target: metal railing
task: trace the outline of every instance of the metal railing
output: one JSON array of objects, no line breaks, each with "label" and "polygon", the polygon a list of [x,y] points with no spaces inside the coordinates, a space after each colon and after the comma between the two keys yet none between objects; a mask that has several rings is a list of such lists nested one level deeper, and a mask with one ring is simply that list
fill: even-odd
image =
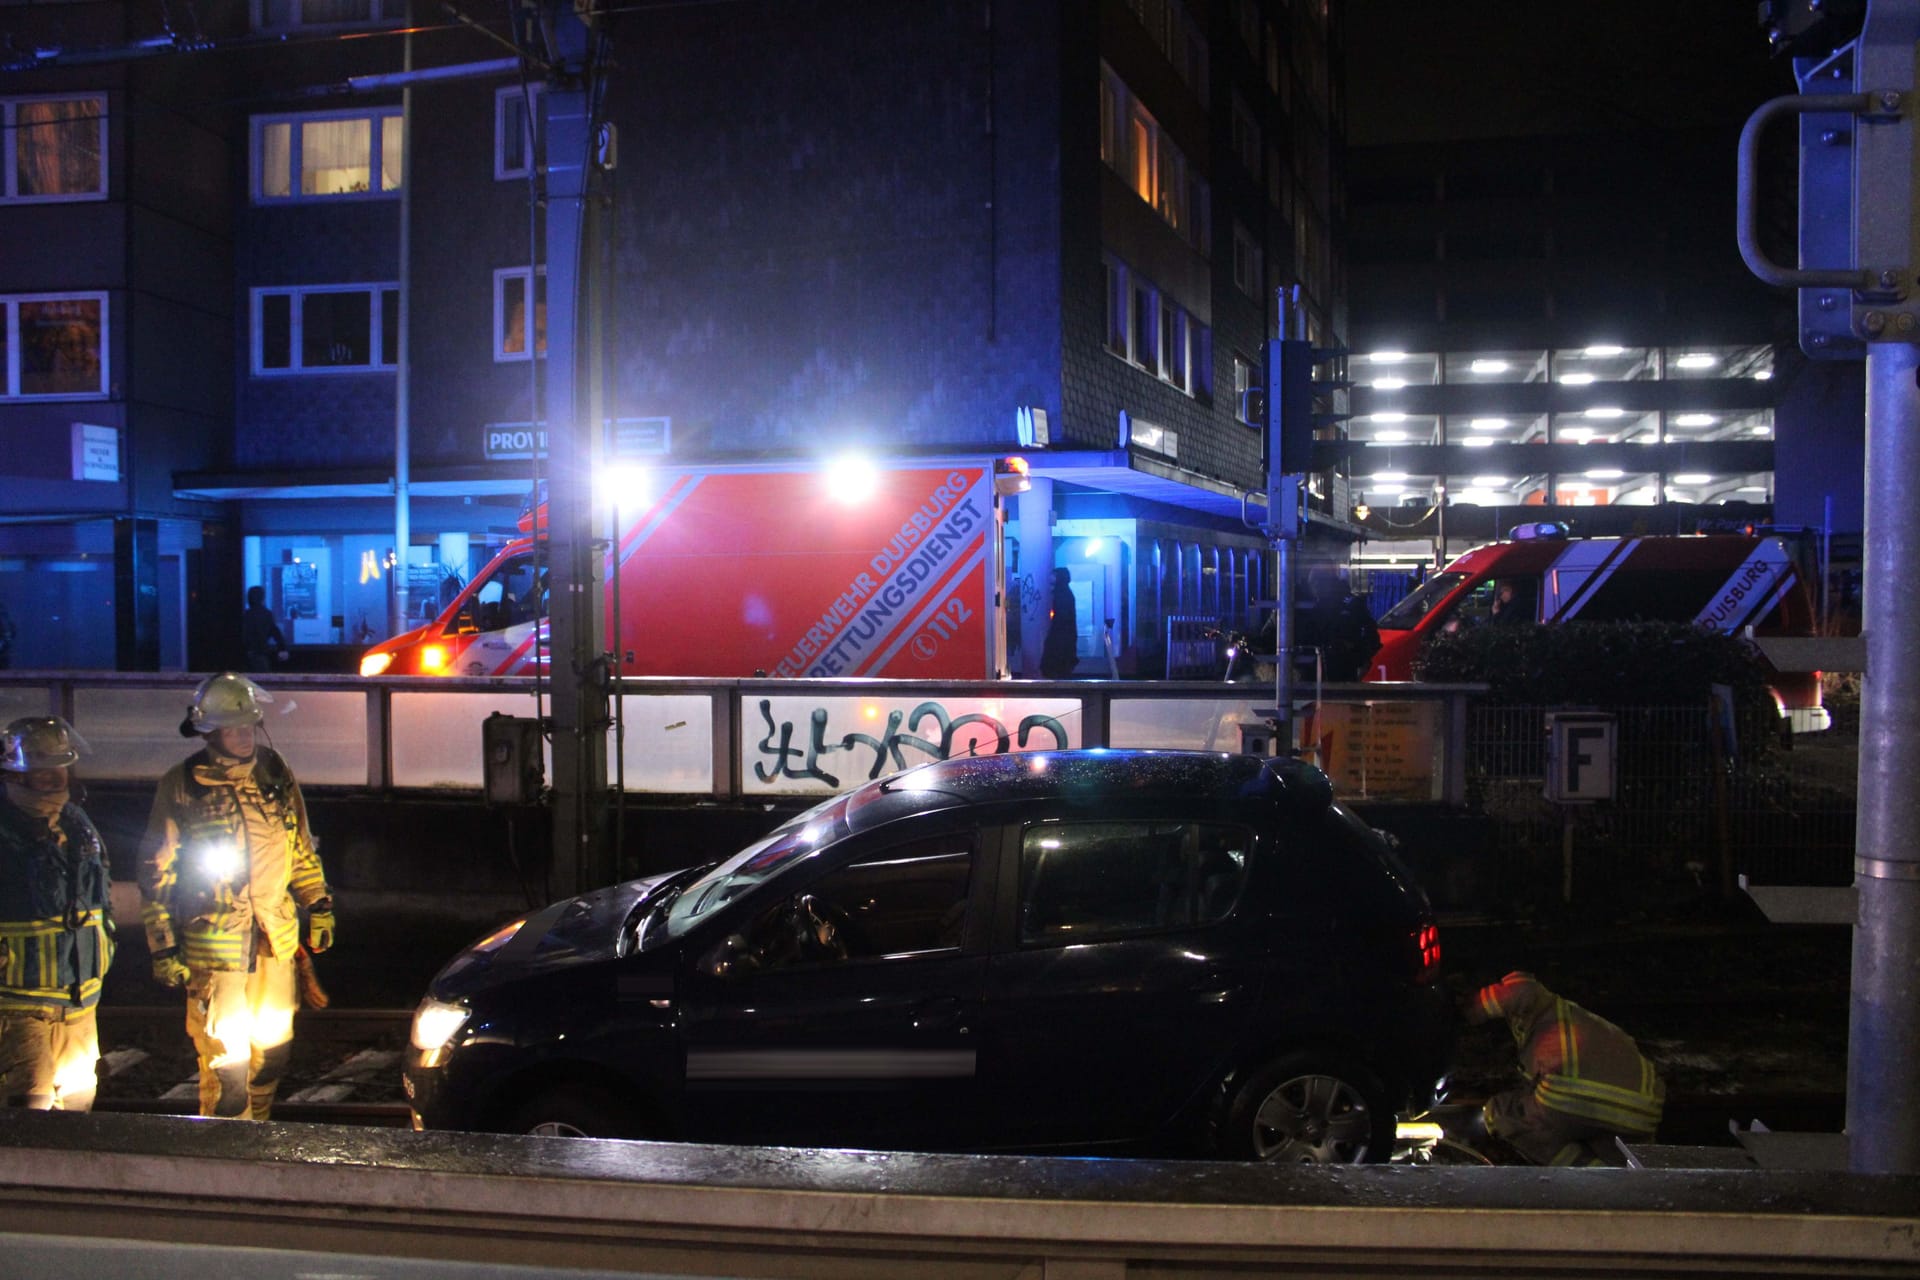
[{"label": "metal railing", "polygon": [[[1846,884],[1852,876],[1855,767],[1823,737],[1798,752],[1777,747],[1778,726],[1764,711],[1737,725],[1732,750],[1718,744],[1705,707],[1628,707],[1612,709],[1618,727],[1615,801],[1558,808],[1544,798],[1548,745],[1545,707],[1476,705],[1469,713],[1464,765],[1466,803],[1489,817],[1498,877],[1512,892],[1544,897],[1562,874],[1561,851],[1571,849],[1589,864],[1585,882],[1706,888],[1723,880],[1725,870],[1747,874],[1757,883]],[[1595,876],[1599,868],[1625,875]]]},{"label": "metal railing", "polygon": [[[1273,687],[1199,682],[1059,681],[954,682],[647,678],[626,680],[620,700],[625,776],[615,781],[631,796],[742,802],[825,796],[910,765],[957,755],[1087,747],[1239,751],[1241,725],[1259,723],[1256,708],[1272,705]],[[266,707],[268,739],[297,759],[304,785],[376,792],[476,792],[482,787],[481,724],[490,714],[536,715],[532,678],[443,679],[276,676],[264,682],[275,700]],[[1462,804],[1466,701],[1480,686],[1350,685],[1325,688],[1308,742],[1346,800]],[[0,723],[23,714],[59,714],[72,721],[91,744],[85,772],[99,781],[152,782],[188,752],[177,732],[197,677],[183,674],[10,672],[0,675]]]}]

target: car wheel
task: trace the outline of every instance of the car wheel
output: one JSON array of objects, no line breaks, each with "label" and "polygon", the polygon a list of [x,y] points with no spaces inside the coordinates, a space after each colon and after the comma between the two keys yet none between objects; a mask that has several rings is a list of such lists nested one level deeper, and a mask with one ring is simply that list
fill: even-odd
[{"label": "car wheel", "polygon": [[1248,1076],[1233,1096],[1217,1145],[1221,1156],[1278,1163],[1354,1163],[1386,1161],[1392,1150],[1396,1120],[1381,1088],[1369,1073],[1336,1058],[1313,1054],[1293,1054],[1276,1059]]},{"label": "car wheel", "polygon": [[508,1132],[537,1136],[583,1138],[633,1138],[643,1136],[632,1107],[606,1088],[585,1084],[563,1084],[547,1088],[513,1109],[503,1127]]}]

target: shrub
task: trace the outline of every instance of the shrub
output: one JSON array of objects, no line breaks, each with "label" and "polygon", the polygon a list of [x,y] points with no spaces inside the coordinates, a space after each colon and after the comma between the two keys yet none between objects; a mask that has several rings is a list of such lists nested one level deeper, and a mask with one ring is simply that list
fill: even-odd
[{"label": "shrub", "polygon": [[1636,706],[1703,706],[1714,684],[1730,685],[1741,717],[1773,710],[1765,663],[1747,641],[1685,623],[1650,621],[1573,622],[1558,626],[1483,626],[1435,637],[1416,663],[1416,677],[1433,682],[1484,682],[1490,686],[1490,701],[1514,705],[1619,707]]}]

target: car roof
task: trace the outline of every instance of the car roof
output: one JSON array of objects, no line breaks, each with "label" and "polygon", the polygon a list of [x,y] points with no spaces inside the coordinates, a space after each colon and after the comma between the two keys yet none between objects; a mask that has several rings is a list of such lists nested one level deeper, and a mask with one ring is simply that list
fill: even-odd
[{"label": "car roof", "polygon": [[858,819],[863,810],[874,820],[889,821],[906,812],[1060,798],[1080,805],[1104,800],[1265,801],[1302,813],[1323,811],[1331,802],[1331,785],[1324,772],[1303,761],[1219,752],[1085,749],[1010,753],[931,762],[872,782],[849,796],[849,823],[856,831],[871,824]]}]

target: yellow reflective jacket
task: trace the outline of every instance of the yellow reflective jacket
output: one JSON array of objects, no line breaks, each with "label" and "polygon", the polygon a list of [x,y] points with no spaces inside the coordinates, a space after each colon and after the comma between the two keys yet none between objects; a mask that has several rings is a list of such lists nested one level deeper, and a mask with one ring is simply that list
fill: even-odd
[{"label": "yellow reflective jacket", "polygon": [[1632,1037],[1608,1021],[1550,991],[1529,974],[1516,972],[1480,991],[1467,1019],[1473,1022],[1505,1019],[1517,1044],[1521,1069],[1535,1082],[1534,1098],[1547,1109],[1584,1119],[1629,1136],[1652,1136],[1663,1112],[1665,1088],[1652,1063],[1641,1053]]},{"label": "yellow reflective jacket", "polygon": [[141,849],[139,876],[148,943],[155,952],[176,946],[183,961],[193,969],[247,970],[256,931],[277,958],[291,959],[300,944],[297,908],[330,896],[299,786],[282,757],[264,746],[248,761],[220,761],[204,750],[168,771],[160,780]]}]

